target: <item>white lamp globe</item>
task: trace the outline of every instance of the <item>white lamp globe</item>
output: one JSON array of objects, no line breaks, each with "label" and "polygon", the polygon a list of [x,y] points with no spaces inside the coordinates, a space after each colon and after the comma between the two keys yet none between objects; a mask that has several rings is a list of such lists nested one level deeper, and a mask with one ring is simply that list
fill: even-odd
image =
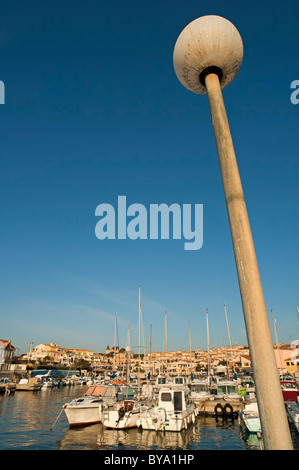
[{"label": "white lamp globe", "polygon": [[176,42],[173,55],[173,60],[175,72],[180,82],[189,90],[198,94],[207,94],[205,83],[205,76],[212,72],[217,73],[220,81],[221,88],[224,88],[231,83],[237,74],[241,66],[243,58],[243,45],[241,37],[235,26],[229,21],[223,17],[211,15],[207,15],[196,19],[186,26],[179,36]]}]

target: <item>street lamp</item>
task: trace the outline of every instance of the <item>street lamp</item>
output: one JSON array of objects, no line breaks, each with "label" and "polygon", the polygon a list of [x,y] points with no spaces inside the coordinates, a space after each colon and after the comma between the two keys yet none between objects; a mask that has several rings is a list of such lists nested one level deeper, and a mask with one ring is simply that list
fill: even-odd
[{"label": "street lamp", "polygon": [[229,220],[244,316],[251,358],[265,449],[293,449],[274,353],[273,346],[257,261],[242,187],[221,89],[230,84],[238,73],[243,59],[243,44],[240,34],[231,22],[219,16],[203,16],[191,22],[180,34],[175,45],[173,57],[175,72],[180,82],[189,90],[198,94],[207,94],[211,113],[223,185]]}]

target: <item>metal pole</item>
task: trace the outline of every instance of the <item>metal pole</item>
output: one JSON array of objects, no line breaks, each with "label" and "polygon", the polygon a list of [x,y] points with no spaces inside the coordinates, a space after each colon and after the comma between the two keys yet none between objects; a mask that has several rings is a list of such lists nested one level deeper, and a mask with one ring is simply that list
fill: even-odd
[{"label": "metal pole", "polygon": [[245,322],[251,358],[264,443],[267,450],[289,450],[293,449],[275,358],[270,330],[257,261],[247,211],[241,182],[234,150],[219,79],[217,74],[211,73],[205,77],[205,85],[207,90],[215,136],[222,178],[231,232]]}]

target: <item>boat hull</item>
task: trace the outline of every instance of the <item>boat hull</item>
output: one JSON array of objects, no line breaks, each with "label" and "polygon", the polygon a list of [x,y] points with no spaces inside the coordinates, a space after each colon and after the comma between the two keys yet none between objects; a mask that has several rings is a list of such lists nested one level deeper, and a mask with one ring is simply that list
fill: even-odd
[{"label": "boat hull", "polygon": [[102,422],[105,427],[111,429],[125,429],[137,427],[137,422],[140,415],[139,411],[126,412],[124,416],[120,419],[118,410],[112,410],[107,413],[103,412],[103,418]]},{"label": "boat hull", "polygon": [[101,413],[99,404],[96,406],[92,406],[80,407],[70,406],[66,405],[64,409],[66,416],[70,426],[79,426],[98,423],[101,422]]},{"label": "boat hull", "polygon": [[298,432],[299,432],[299,400],[297,400],[297,403],[288,403],[286,407],[287,414],[289,418],[289,419],[294,425]]},{"label": "boat hull", "polygon": [[261,425],[259,417],[252,417],[250,418],[244,419],[244,422],[246,427],[250,433],[260,433],[262,432]]},{"label": "boat hull", "polygon": [[145,430],[180,432],[185,429],[187,429],[189,425],[195,422],[195,419],[198,413],[196,406],[191,406],[189,409],[183,412],[171,415],[167,414],[163,408],[155,408],[146,412],[146,413],[141,414],[140,418],[138,422],[138,426]]}]

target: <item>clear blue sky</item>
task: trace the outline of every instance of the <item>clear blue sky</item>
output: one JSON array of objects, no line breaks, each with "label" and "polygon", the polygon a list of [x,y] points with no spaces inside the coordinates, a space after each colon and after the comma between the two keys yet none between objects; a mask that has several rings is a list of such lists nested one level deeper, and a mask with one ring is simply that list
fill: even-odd
[{"label": "clear blue sky", "polygon": [[[211,346],[228,344],[223,304],[226,304],[233,343],[247,344],[241,303],[226,209],[207,97],[190,93],[179,83],[173,70],[172,55],[177,36],[190,21],[207,14],[223,15],[238,28],[244,42],[244,60],[238,76],[223,92],[229,118],[253,234],[272,332],[271,307],[277,321],[278,338],[281,342],[299,339],[299,319],[295,308],[299,304],[298,261],[298,137],[299,107],[290,103],[291,81],[299,79],[298,25],[299,7],[298,1],[182,1],[66,1],[8,1],[1,7],[0,30],[0,78],[5,84],[6,104],[0,106],[1,132],[1,190],[0,339],[9,339],[23,353],[29,348],[25,341],[32,340],[35,345],[54,341],[64,347],[80,347],[102,352],[114,339],[114,319],[117,314],[119,343],[124,347],[129,323],[131,327],[131,347],[138,346],[138,287],[141,286],[142,313],[146,346],[148,352],[150,323],[153,331],[152,348],[162,350],[165,345],[164,311],[168,320],[168,349],[189,349],[188,320],[191,326],[192,348],[206,349],[206,307],[209,312]],[[126,195],[129,203],[204,204],[204,245],[199,251],[183,251],[183,240],[98,240],[95,235],[95,208],[102,203],[116,204],[118,195]]]}]

